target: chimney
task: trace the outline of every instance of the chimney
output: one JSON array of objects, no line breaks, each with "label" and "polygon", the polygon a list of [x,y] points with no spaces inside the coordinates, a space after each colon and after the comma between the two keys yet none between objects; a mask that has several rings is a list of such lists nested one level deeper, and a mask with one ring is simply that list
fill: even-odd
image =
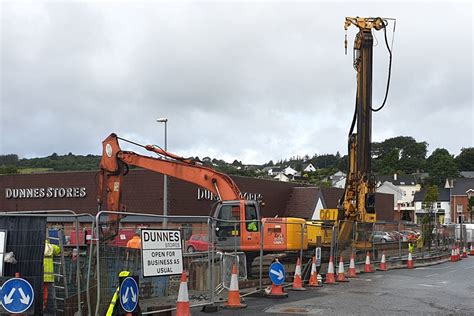
[{"label": "chimney", "polygon": [[394,173],[393,178],[394,181],[398,180],[397,179],[397,175],[398,174]]}]

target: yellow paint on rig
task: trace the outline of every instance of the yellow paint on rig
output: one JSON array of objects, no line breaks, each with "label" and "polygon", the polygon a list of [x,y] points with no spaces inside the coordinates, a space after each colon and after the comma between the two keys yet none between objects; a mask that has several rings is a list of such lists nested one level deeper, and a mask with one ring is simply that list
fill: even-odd
[{"label": "yellow paint on rig", "polygon": [[376,214],[366,213],[365,216],[364,221],[367,222],[376,222]]},{"label": "yellow paint on rig", "polygon": [[338,215],[338,209],[321,209],[320,212],[320,220],[327,221],[337,221]]},{"label": "yellow paint on rig", "polygon": [[331,244],[332,234],[332,224],[325,224],[319,221],[307,221],[306,224],[308,235],[308,245],[313,247],[318,245],[318,237],[320,238],[322,247],[323,246]]},{"label": "yellow paint on rig", "polygon": [[294,218],[288,217],[290,218],[286,218],[286,226],[287,246],[287,250],[300,250],[301,246],[302,236],[301,228],[304,227],[303,234],[304,234],[303,239],[303,248],[305,251],[308,247],[308,234],[306,225],[303,225],[306,221],[300,218]]}]

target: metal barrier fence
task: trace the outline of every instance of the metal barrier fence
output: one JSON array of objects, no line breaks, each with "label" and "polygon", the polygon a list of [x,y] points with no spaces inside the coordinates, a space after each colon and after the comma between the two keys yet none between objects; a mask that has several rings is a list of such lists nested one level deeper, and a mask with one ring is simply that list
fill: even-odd
[{"label": "metal barrier fence", "polygon": [[[166,216],[168,229],[179,230],[182,242],[183,270],[187,272],[190,306],[210,305],[226,299],[230,284],[232,266],[236,263],[242,296],[264,291],[269,283],[269,266],[278,258],[286,270],[284,287],[292,282],[297,258],[302,263],[302,279],[307,279],[316,247],[322,247],[322,256],[318,271],[325,275],[329,256],[333,257],[336,265],[339,256],[343,256],[347,265],[351,253],[356,253],[356,264],[364,263],[366,251],[371,252],[372,260],[380,261],[382,253],[386,253],[386,260],[394,262],[405,260],[410,250],[415,258],[426,258],[449,254],[457,240],[454,226],[434,226],[430,233],[430,238],[422,239],[427,233],[427,227],[404,222],[380,222],[364,224],[340,221],[306,221],[298,219],[266,218],[261,221],[249,220],[225,220],[199,216],[188,217],[180,216]],[[51,308],[56,308],[56,314],[73,315],[105,315],[112,302],[119,283],[119,275],[123,270],[138,277],[141,314],[152,314],[175,309],[181,275],[144,276],[141,249],[131,247],[129,241],[143,229],[162,229],[164,216],[137,213],[115,212],[100,212],[94,217],[88,214],[77,214],[72,211],[41,211],[30,212],[1,213],[6,217],[30,217],[43,218],[50,230],[56,232],[49,237],[50,241],[61,246],[61,254],[57,259],[62,263],[55,279],[56,298],[63,299],[62,303],[55,299]]]},{"label": "metal barrier fence", "polygon": [[[12,212],[4,212],[0,213],[3,219],[18,219],[17,224],[8,223],[8,234],[16,239],[15,244],[7,243],[7,251],[13,251],[9,247],[14,248],[16,263],[10,263],[9,270],[19,273],[20,277],[31,280],[36,296],[34,307],[29,311],[35,314],[43,313],[43,308],[47,312],[57,315],[82,315],[82,311],[86,311],[91,309],[90,303],[89,282],[90,273],[89,264],[91,256],[77,241],[74,246],[70,242],[70,236],[79,241],[79,227],[87,223],[93,227],[95,218],[88,214],[77,214],[70,210],[49,210],[47,211]],[[45,240],[59,249],[51,258],[52,271],[46,271],[43,267]],[[43,273],[51,276],[51,282],[43,280]],[[47,302],[43,301],[43,292],[48,289]],[[45,282],[38,287],[38,280]],[[32,219],[41,220],[33,223]],[[32,236],[36,240],[29,240]],[[35,277],[28,274],[35,273]]]},{"label": "metal barrier fence", "polygon": [[[96,215],[97,226],[95,236],[97,242],[96,271],[95,282],[97,282],[97,299],[95,311],[95,315],[104,315],[111,304],[116,305],[112,301],[116,290],[119,285],[119,273],[125,271],[139,278],[139,297],[142,314],[151,314],[174,309],[180,284],[181,275],[163,275],[157,270],[156,274],[150,274],[146,276],[142,262],[141,252],[139,248],[135,249],[126,243],[135,235],[139,235],[141,229],[162,228],[163,218],[167,219],[167,229],[178,229],[182,237],[183,261],[183,271],[187,271],[190,306],[212,304],[214,290],[213,281],[216,277],[214,267],[216,263],[214,251],[211,246],[214,242],[211,233],[211,222],[209,217],[201,217],[167,216],[133,213],[101,211]],[[112,230],[113,225],[111,221],[113,216],[120,218],[116,231]],[[164,268],[165,263],[160,263],[160,258],[152,264]]]}]

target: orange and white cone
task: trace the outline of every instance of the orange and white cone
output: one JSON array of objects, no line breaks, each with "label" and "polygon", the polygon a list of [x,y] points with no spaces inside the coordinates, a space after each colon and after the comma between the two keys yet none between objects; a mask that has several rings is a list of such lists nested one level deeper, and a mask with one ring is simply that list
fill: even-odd
[{"label": "orange and white cone", "polygon": [[334,257],[330,256],[330,262],[329,260],[328,270],[326,276],[326,284],[334,284],[336,283],[334,269],[333,258]]},{"label": "orange and white cone", "polygon": [[384,250],[382,256],[381,261],[379,266],[379,270],[382,271],[387,271],[388,269],[387,270],[386,261],[385,252]]},{"label": "orange and white cone", "polygon": [[466,248],[464,245],[463,248],[462,258],[467,258],[468,257]]},{"label": "orange and white cone", "polygon": [[339,282],[350,282],[345,277],[344,267],[343,258],[341,255],[338,267],[338,275],[336,281]]},{"label": "orange and white cone", "polygon": [[316,265],[316,257],[314,256],[313,255],[311,269],[311,273],[308,285],[306,286],[313,287],[319,287],[321,286],[318,281],[318,277]]},{"label": "orange and white cone", "polygon": [[238,279],[237,266],[233,263],[232,270],[231,279],[229,291],[228,296],[228,301],[222,306],[225,308],[229,308],[233,309],[238,308],[243,308],[247,307],[247,305],[241,303],[241,300],[239,292],[238,283]]},{"label": "orange and white cone", "polygon": [[456,258],[454,245],[452,248],[450,261],[452,262],[456,262]]},{"label": "orange and white cone", "polygon": [[302,282],[301,273],[301,267],[300,258],[298,258],[297,261],[296,265],[295,270],[294,278],[292,287],[290,288],[291,290],[302,291],[306,290],[303,286]]},{"label": "orange and white cone", "polygon": [[348,277],[351,278],[357,278],[355,264],[354,255],[352,252],[351,256],[350,263],[348,271]]},{"label": "orange and white cone", "polygon": [[459,247],[457,246],[456,245],[455,251],[456,257],[456,261],[457,261],[461,260],[460,255]]},{"label": "orange and white cone", "polygon": [[366,257],[366,259],[364,269],[364,273],[373,273],[372,267],[370,261],[370,252],[367,252]]},{"label": "orange and white cone", "polygon": [[469,255],[474,256],[474,247],[472,243],[471,243],[470,247],[470,251]]},{"label": "orange and white cone", "polygon": [[188,292],[187,281],[186,272],[183,271],[182,274],[181,279],[176,306],[176,316],[187,316],[191,315],[190,310],[190,305],[188,296]]},{"label": "orange and white cone", "polygon": [[409,269],[413,269],[414,267],[414,265],[411,252],[409,252],[408,255],[407,268]]}]

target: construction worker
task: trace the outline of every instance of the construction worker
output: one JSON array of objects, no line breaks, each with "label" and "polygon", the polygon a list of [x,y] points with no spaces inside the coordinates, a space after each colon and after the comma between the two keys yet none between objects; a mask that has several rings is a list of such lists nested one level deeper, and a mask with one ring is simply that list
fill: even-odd
[{"label": "construction worker", "polygon": [[47,308],[49,288],[51,283],[54,283],[54,274],[53,257],[58,256],[61,252],[61,248],[55,244],[51,244],[47,238],[45,242],[44,255],[44,267],[43,290],[43,311]]},{"label": "construction worker", "polygon": [[[120,287],[117,287],[116,292],[115,290],[113,297],[112,295],[111,303],[110,303],[106,313],[106,316],[112,316],[116,314],[117,313],[113,313],[116,311],[115,308],[118,298],[120,289]],[[126,277],[130,275],[130,272],[128,271],[122,271],[119,273],[119,277]]]},{"label": "construction worker", "polygon": [[251,223],[250,221],[247,225],[247,230],[250,231],[254,232],[258,231],[258,228],[255,215],[251,214],[250,217]]},{"label": "construction worker", "polygon": [[142,248],[141,247],[141,242],[140,231],[138,228],[135,232],[135,233],[131,239],[127,242],[127,248],[138,249]]}]

